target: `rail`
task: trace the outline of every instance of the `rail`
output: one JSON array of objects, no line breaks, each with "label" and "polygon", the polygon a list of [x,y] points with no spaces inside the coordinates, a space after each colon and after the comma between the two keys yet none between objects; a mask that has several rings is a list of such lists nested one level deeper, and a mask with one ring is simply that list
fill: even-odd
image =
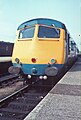
[{"label": "rail", "polygon": [[31,84],[25,86],[21,89],[17,91],[12,94],[1,100],[0,101],[0,119],[11,120],[23,120],[26,116],[26,115],[30,113],[33,108],[40,102],[49,91],[51,88],[52,87],[43,87],[42,89],[42,85],[40,88],[35,86],[39,85],[36,83],[32,83],[34,84],[29,85]]}]

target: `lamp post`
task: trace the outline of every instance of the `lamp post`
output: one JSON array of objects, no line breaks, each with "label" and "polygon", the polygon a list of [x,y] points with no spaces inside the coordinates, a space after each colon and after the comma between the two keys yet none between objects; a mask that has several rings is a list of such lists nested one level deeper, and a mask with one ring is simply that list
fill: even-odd
[{"label": "lamp post", "polygon": [[79,34],[80,39],[79,46],[80,47],[79,52],[81,55],[81,35]]}]

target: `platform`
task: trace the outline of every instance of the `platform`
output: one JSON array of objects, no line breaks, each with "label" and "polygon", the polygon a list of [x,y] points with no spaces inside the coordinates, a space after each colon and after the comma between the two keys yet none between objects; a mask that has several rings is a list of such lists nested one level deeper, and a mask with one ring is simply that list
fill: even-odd
[{"label": "platform", "polygon": [[47,95],[32,111],[24,120],[81,120],[81,59],[80,57],[77,61],[72,67],[64,76],[58,83]]},{"label": "platform", "polygon": [[12,59],[12,57],[0,57],[0,62],[10,62]]},{"label": "platform", "polygon": [[2,75],[10,74],[8,73],[8,69],[11,65],[12,67],[12,57],[0,57],[0,77],[4,76]]}]

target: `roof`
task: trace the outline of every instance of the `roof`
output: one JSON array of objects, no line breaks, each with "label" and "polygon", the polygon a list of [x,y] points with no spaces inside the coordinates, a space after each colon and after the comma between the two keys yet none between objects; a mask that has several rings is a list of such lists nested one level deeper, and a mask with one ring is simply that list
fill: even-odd
[{"label": "roof", "polygon": [[65,25],[61,22],[56,20],[44,18],[36,18],[38,19],[33,19],[25,22],[20,25],[17,30],[24,28],[26,26],[34,26],[36,24],[41,24],[45,25],[50,26],[54,25],[55,27],[65,29],[66,31],[66,29]]}]

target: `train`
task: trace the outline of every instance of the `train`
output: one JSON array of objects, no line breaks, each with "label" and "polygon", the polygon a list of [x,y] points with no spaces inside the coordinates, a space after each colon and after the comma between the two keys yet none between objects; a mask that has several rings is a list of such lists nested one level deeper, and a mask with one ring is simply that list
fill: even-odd
[{"label": "train", "polygon": [[77,58],[77,50],[75,41],[71,38],[71,36],[66,27],[65,24],[57,20],[46,18],[35,18],[37,19],[32,19],[25,22],[19,25],[17,29],[16,39],[15,42],[12,56],[12,60],[13,66],[9,67],[9,73],[16,74],[20,74],[24,75],[27,79],[28,80],[33,78],[34,77],[39,78],[37,79],[44,80],[50,78],[48,77],[53,77],[59,75],[59,73],[67,63]]},{"label": "train", "polygon": [[12,54],[14,43],[7,42],[1,41],[0,42],[0,57],[7,57],[5,56],[9,57],[13,55]]}]

